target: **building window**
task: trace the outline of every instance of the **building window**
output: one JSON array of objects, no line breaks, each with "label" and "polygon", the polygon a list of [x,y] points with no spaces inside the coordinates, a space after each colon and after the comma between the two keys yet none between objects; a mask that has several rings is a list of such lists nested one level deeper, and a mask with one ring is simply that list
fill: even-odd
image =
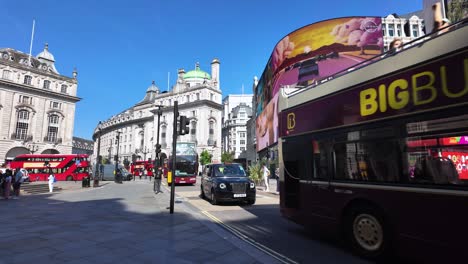
[{"label": "building window", "polygon": [[18,113],[17,117],[16,134],[16,139],[25,140],[27,139],[27,136],[29,124],[29,112],[25,110],[20,110]]},{"label": "building window", "polygon": [[210,100],[213,101],[214,99],[214,94],[212,93],[210,93]]},{"label": "building window", "polygon": [[396,24],[396,36],[402,36],[401,27],[401,25],[400,24]]},{"label": "building window", "polygon": [[30,97],[26,96],[20,96],[19,101],[20,103],[27,104],[31,104],[32,102]]},{"label": "building window", "polygon": [[166,148],[166,126],[162,126],[161,129],[161,142],[162,148]]},{"label": "building window", "polygon": [[31,85],[32,81],[32,76],[29,75],[25,75],[24,78],[24,84]]},{"label": "building window", "polygon": [[10,79],[11,72],[8,70],[4,70],[3,73],[2,78],[5,79]]},{"label": "building window", "polygon": [[240,112],[239,114],[239,118],[245,118],[246,117],[246,113],[244,112]]},{"label": "building window", "polygon": [[411,37],[415,37],[415,38],[419,36],[418,31],[418,25],[416,24],[414,25],[412,25],[412,34],[413,36]]},{"label": "building window", "polygon": [[60,116],[53,114],[48,117],[48,127],[47,136],[46,140],[49,142],[57,142],[58,137],[59,121],[59,117]]},{"label": "building window", "polygon": [[60,104],[57,102],[51,102],[51,108],[58,109],[59,109]]},{"label": "building window", "polygon": [[186,101],[187,103],[190,102],[190,96],[188,94],[186,97]]},{"label": "building window", "polygon": [[245,145],[246,143],[246,141],[244,140],[240,140],[240,145]]},{"label": "building window", "polygon": [[246,137],[246,133],[244,132],[240,132],[240,138],[245,138]]},{"label": "building window", "polygon": [[247,149],[244,147],[240,147],[241,152],[242,151],[245,151]]},{"label": "building window", "polygon": [[196,122],[192,121],[194,122],[191,122],[191,130],[190,128],[191,141],[194,142],[196,141]]},{"label": "building window", "polygon": [[45,89],[50,89],[50,83],[52,83],[48,80],[44,80],[43,87]]},{"label": "building window", "polygon": [[67,87],[68,89],[67,85],[61,85],[61,93],[67,93]]},{"label": "building window", "polygon": [[393,24],[389,24],[388,27],[388,36],[393,37],[394,35],[394,26]]},{"label": "building window", "polygon": [[200,94],[198,92],[196,95],[196,99],[199,100],[200,100]]}]

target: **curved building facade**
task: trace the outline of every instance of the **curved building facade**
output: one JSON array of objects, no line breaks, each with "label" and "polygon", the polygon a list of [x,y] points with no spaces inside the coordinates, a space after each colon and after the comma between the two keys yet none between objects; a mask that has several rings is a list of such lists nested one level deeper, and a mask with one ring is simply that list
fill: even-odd
[{"label": "curved building facade", "polygon": [[[177,140],[181,142],[196,142],[198,154],[205,150],[209,151],[213,156],[213,160],[220,160],[221,155],[222,95],[220,87],[219,70],[220,63],[218,59],[214,59],[211,63],[211,74],[201,70],[199,64],[196,64],[195,69],[187,72],[183,69],[179,69],[177,79],[171,90],[162,92],[154,82],[147,88],[144,98],[131,107],[99,123],[94,131],[93,138],[95,142],[95,153],[99,153],[104,159],[113,162],[118,153],[119,163],[131,162],[132,156],[136,155],[137,159],[154,159],[156,146],[159,133],[159,143],[162,147],[161,156],[169,157],[172,152],[173,121],[174,101],[178,102],[179,115],[187,116],[190,121],[190,133],[182,136],[178,136]],[[157,109],[161,109],[158,127],[158,120]],[[100,144],[97,143],[100,138]]]}]

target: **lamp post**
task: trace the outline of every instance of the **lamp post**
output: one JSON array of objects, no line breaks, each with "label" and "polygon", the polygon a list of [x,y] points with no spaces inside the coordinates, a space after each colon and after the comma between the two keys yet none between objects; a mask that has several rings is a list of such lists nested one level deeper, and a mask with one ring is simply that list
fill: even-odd
[{"label": "lamp post", "polygon": [[38,147],[39,149],[38,145],[36,145],[33,143],[32,143],[29,148],[28,148],[31,153],[32,154],[33,154],[38,151]]},{"label": "lamp post", "polygon": [[101,131],[101,121],[99,121],[97,128],[98,137],[97,148],[96,165],[94,179],[94,185],[92,186],[96,187],[98,186],[100,177],[100,167],[101,163],[100,154],[100,149]]},{"label": "lamp post", "polygon": [[[155,163],[156,167],[160,167],[161,163],[159,159],[159,154],[161,151],[161,147],[159,143],[160,121],[160,117],[162,114],[162,109],[163,105],[156,105],[154,106],[158,109],[150,111],[154,114],[157,114],[158,117],[157,122],[157,132],[155,150]],[[156,170],[157,168],[155,168],[155,169]]]},{"label": "lamp post", "polygon": [[120,136],[121,132],[119,131],[117,131],[116,141],[117,145],[117,147],[115,159],[115,182],[119,183],[123,182],[122,181],[121,177],[118,177],[117,170],[118,172],[118,162],[119,150]]},{"label": "lamp post", "polygon": [[146,146],[145,147],[141,149],[141,154],[142,152],[144,156],[143,160],[146,161],[146,154],[147,154],[151,151],[148,150]]}]

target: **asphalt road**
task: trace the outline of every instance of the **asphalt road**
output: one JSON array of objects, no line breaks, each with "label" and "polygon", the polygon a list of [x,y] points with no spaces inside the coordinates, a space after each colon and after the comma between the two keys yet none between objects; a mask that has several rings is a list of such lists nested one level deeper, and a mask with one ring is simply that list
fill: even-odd
[{"label": "asphalt road", "polygon": [[279,210],[279,197],[274,194],[268,194],[258,191],[256,204],[251,206],[245,205],[233,204],[211,205],[208,200],[204,200],[199,197],[200,193],[199,179],[198,178],[196,186],[176,186],[176,193],[179,202],[189,203],[193,207],[227,229],[241,236],[255,244],[259,247],[280,259],[284,263],[367,263],[367,262],[351,254],[347,249],[342,247],[340,241],[335,241],[327,238],[323,238],[282,217]]}]

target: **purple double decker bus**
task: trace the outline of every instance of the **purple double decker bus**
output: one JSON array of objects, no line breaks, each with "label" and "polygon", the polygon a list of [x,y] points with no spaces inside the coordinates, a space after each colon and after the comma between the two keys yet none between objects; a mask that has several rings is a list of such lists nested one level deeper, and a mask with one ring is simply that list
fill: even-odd
[{"label": "purple double decker bus", "polygon": [[314,228],[344,238],[356,253],[365,257],[375,259],[391,254],[413,258],[427,257],[425,260],[468,261],[466,248],[468,236],[468,52],[467,45],[468,27],[462,22],[455,25],[443,34],[427,36],[406,45],[403,50],[367,61],[365,65],[343,72],[317,85],[289,92],[286,88],[281,90],[278,103],[279,127],[280,207],[283,216],[304,226]]}]

